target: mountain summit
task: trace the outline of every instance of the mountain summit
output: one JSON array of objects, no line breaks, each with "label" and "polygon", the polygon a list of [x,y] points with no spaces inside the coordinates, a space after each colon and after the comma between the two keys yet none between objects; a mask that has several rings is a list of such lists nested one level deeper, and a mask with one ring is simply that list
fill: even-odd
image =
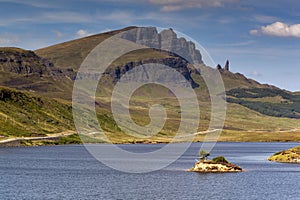
[{"label": "mountain summit", "polygon": [[200,52],[192,41],[188,41],[182,37],[178,38],[177,34],[171,29],[162,30],[159,34],[155,27],[141,27],[141,28],[129,30],[120,35],[121,37],[130,41],[132,41],[138,44],[144,45],[151,48],[167,50],[171,52],[176,52],[187,60],[191,63],[203,64],[202,57]]}]

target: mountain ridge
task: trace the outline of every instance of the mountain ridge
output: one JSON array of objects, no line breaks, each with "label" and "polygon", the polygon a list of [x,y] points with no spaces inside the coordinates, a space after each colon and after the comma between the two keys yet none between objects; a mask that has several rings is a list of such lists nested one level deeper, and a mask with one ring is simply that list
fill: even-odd
[{"label": "mountain ridge", "polygon": [[[272,85],[262,84],[239,73],[232,73],[229,69],[229,61],[226,69],[210,66],[204,66],[201,55],[195,58],[189,57],[189,62],[180,56],[171,52],[153,48],[149,48],[128,53],[115,60],[105,73],[107,77],[101,84],[108,90],[102,94],[99,90],[96,99],[96,107],[99,121],[114,142],[121,143],[123,139],[128,142],[132,141],[141,142],[140,138],[133,139],[121,133],[115,123],[109,110],[110,102],[104,95],[111,94],[112,88],[121,76],[138,65],[144,65],[148,63],[154,63],[167,65],[179,70],[198,92],[201,91],[199,96],[201,111],[201,124],[198,131],[206,131],[210,120],[210,100],[207,89],[199,71],[194,69],[191,63],[194,58],[203,69],[214,71],[218,70],[223,78],[228,98],[227,105],[228,106],[223,141],[238,141],[238,137],[242,134],[250,137],[249,141],[267,141],[269,136],[272,141],[284,137],[278,136],[278,130],[294,130],[299,128],[298,123],[293,116],[298,116],[298,94],[282,90]],[[9,89],[13,88],[11,94],[15,89],[21,93],[30,93],[24,97],[36,102],[30,94],[51,100],[58,99],[57,106],[62,102],[71,103],[73,84],[82,61],[95,46],[106,39],[125,30],[134,32],[132,40],[141,44],[147,44],[147,36],[143,34],[145,27],[138,33],[134,30],[138,27],[127,27],[127,28],[86,37],[58,44],[33,51],[10,48],[4,48],[2,53],[11,54],[6,58],[10,60],[10,55],[24,53],[30,55],[33,59],[31,68],[37,68],[44,63],[44,70],[41,75],[37,69],[27,72],[25,66],[21,70],[11,70],[4,64],[0,48],[0,68],[5,69],[0,72],[0,85],[5,86]],[[147,85],[144,90],[137,92],[132,102],[132,118],[143,125],[148,123],[148,116],[144,116],[148,106],[156,102],[167,106],[170,120],[156,138],[152,138],[148,140],[168,142],[180,119],[180,114],[177,103],[169,95],[166,101],[158,96],[169,92],[164,89],[155,89]],[[176,47],[180,51],[178,43],[182,43],[182,47],[190,48],[183,43],[188,42],[174,36],[171,29],[167,29],[168,34],[172,36],[167,38],[172,41],[167,43],[171,50]],[[150,37],[150,43],[157,44],[161,43],[159,32]],[[245,97],[243,93],[251,93],[251,90],[256,90],[259,98]],[[278,114],[285,106],[290,111],[284,115]],[[294,131],[286,133],[295,141],[299,137],[292,135]],[[154,99],[149,99],[148,93],[158,97]],[[0,107],[0,113],[6,113],[6,108]],[[195,139],[199,141],[203,140],[203,136],[199,135]],[[16,59],[18,63],[22,66],[23,60]],[[3,105],[9,102],[0,99]],[[271,109],[274,108],[274,112],[265,112]],[[263,134],[257,134],[257,131],[263,131]],[[271,119],[273,124],[266,123]],[[274,134],[266,134],[274,130]],[[67,116],[73,112],[69,110]],[[2,124],[3,131],[6,124]],[[181,52],[189,52],[187,49]],[[65,126],[71,129],[75,127]],[[20,111],[21,107],[15,108]],[[25,112],[28,118],[29,113]],[[271,91],[275,91],[274,95]],[[45,115],[41,113],[37,115]]]}]

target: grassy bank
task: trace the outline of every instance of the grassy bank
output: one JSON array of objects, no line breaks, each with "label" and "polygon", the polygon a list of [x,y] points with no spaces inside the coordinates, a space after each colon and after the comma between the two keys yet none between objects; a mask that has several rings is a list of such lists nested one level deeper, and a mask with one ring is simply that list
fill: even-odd
[{"label": "grassy bank", "polygon": [[300,163],[300,146],[298,146],[293,148],[292,148],[282,151],[276,153],[267,159],[270,161],[278,162],[289,163]]}]

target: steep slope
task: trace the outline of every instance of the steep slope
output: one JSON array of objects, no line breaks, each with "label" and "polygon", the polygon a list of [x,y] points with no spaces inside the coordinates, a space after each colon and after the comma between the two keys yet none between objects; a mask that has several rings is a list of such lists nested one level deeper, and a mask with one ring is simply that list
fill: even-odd
[{"label": "steep slope", "polygon": [[22,49],[16,48],[0,48],[0,55],[1,71],[4,72],[10,72],[15,73],[21,75],[25,75],[27,76],[34,73],[38,74],[41,76],[50,74],[50,70],[49,67],[53,67],[53,63],[49,62],[47,59],[43,59],[38,56],[32,51],[27,51]]},{"label": "steep slope", "polygon": [[63,102],[58,100],[45,98],[40,96],[35,95],[28,92],[24,92],[4,87],[0,87],[0,132],[2,137],[15,136],[39,136],[53,133],[57,133],[68,130],[74,130],[73,126],[72,117],[72,105],[68,102]]},{"label": "steep slope", "polygon": [[61,69],[65,69],[67,68],[77,70],[82,62],[86,57],[92,49],[93,49],[100,43],[111,36],[124,31],[132,29],[137,27],[128,27],[123,29],[94,35],[87,37],[74,40],[66,42],[36,50],[35,53],[40,56],[48,59],[53,62],[55,66]]},{"label": "steep slope", "polygon": [[71,95],[72,87],[72,82],[68,76],[75,73],[71,70],[66,70],[55,67],[53,63],[47,59],[41,57],[37,55],[32,51],[25,50],[17,48],[0,48],[0,85],[22,90],[39,93],[39,94],[44,96],[51,97],[70,99]]}]

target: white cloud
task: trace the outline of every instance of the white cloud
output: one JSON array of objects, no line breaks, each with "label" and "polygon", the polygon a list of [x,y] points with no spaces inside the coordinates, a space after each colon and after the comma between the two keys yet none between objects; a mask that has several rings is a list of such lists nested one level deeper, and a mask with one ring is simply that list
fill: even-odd
[{"label": "white cloud", "polygon": [[254,35],[258,35],[259,33],[259,31],[254,29],[252,30],[250,30],[250,34]]},{"label": "white cloud", "polygon": [[117,21],[124,24],[130,24],[135,20],[141,18],[140,16],[136,16],[129,12],[121,11],[115,11],[105,16],[101,15],[96,17],[98,18],[104,20],[102,19],[106,20]]},{"label": "white cloud", "polygon": [[233,22],[236,20],[233,18],[227,17],[223,17],[217,20],[217,21],[222,24],[228,24]]},{"label": "white cloud", "polygon": [[214,7],[221,7],[225,5],[226,3],[230,3],[239,2],[239,0],[187,0],[146,0],[149,2],[155,5],[161,6],[160,7],[161,11],[169,12],[187,9],[192,8]]},{"label": "white cloud", "polygon": [[75,12],[57,11],[53,11],[51,12],[44,12],[40,14],[28,16],[26,17],[20,17],[5,19],[7,18],[1,19],[0,20],[0,26],[11,26],[14,24],[22,23],[22,24],[26,23],[27,24],[41,24],[62,23],[86,23],[93,22],[95,19],[91,16],[88,14],[84,14]]},{"label": "white cloud", "polygon": [[249,41],[240,42],[234,43],[229,43],[223,44],[219,43],[220,46],[235,47],[248,46],[256,42],[252,40]]},{"label": "white cloud", "polygon": [[250,29],[250,34],[255,35],[260,35],[260,34],[273,36],[282,37],[299,37],[300,39],[300,24],[297,24],[289,25],[285,23],[280,22],[276,22],[266,26],[262,26],[260,29],[256,30],[257,29],[251,30]]},{"label": "white cloud", "polygon": [[41,21],[44,23],[79,23],[88,22],[92,21],[92,17],[86,14],[83,14],[75,12],[70,12],[62,11],[64,12],[58,11],[60,12],[48,12],[43,14],[40,19],[32,19],[35,20]]},{"label": "white cloud", "polygon": [[42,8],[54,8],[58,6],[58,5],[56,1],[48,1],[32,0],[0,0],[0,2],[3,2],[14,3],[28,5],[33,7]]},{"label": "white cloud", "polygon": [[18,36],[14,35],[15,34],[11,34],[5,33],[6,34],[1,34],[0,37],[0,46],[15,46],[19,41],[19,40]]},{"label": "white cloud", "polygon": [[264,15],[254,15],[253,18],[255,21],[262,23],[271,23],[277,21],[278,19],[277,17]]},{"label": "white cloud", "polygon": [[81,38],[81,37],[85,37],[93,34],[91,32],[90,34],[87,30],[81,29],[76,32],[76,37]]},{"label": "white cloud", "polygon": [[60,38],[64,36],[65,35],[61,32],[56,30],[53,30],[53,32],[56,36],[56,37]]},{"label": "white cloud", "polygon": [[258,77],[263,75],[262,74],[255,70],[253,70],[250,74],[250,75]]}]

